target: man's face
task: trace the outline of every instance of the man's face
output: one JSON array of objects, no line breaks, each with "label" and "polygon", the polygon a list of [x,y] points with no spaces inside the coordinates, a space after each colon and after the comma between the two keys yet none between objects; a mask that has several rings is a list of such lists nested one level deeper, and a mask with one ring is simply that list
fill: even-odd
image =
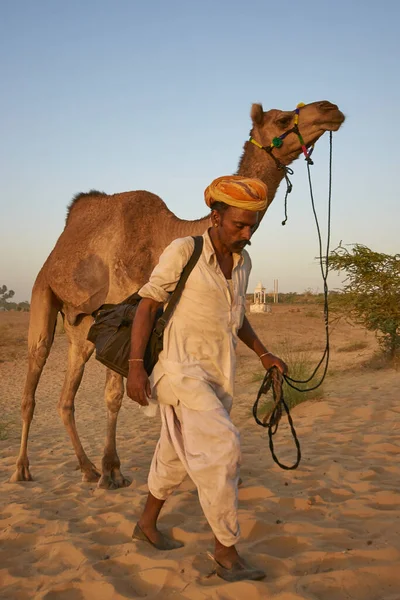
[{"label": "man's face", "polygon": [[222,244],[231,252],[240,253],[250,240],[258,221],[259,212],[245,210],[234,207],[229,207],[222,215],[214,210],[213,220],[218,226],[217,234]]}]

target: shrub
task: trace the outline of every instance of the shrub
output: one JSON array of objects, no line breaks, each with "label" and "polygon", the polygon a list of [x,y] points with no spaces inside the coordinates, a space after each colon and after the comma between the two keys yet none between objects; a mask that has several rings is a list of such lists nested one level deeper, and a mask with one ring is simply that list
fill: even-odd
[{"label": "shrub", "polygon": [[340,246],[329,255],[329,270],[342,271],[347,275],[342,293],[330,297],[330,307],[339,314],[350,318],[377,334],[378,340],[383,351],[390,354],[393,360],[400,349],[400,254],[390,255],[376,252],[360,244],[355,244],[350,251],[346,248]]}]

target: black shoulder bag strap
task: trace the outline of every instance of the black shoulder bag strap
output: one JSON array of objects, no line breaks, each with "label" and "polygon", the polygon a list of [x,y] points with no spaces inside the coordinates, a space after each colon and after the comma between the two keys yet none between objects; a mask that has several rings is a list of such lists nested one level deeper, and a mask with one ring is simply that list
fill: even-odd
[{"label": "black shoulder bag strap", "polygon": [[191,257],[183,270],[180,278],[175,289],[170,298],[167,307],[160,318],[157,321],[156,326],[152,332],[160,338],[163,334],[164,330],[179,300],[187,280],[198,260],[202,252],[203,246],[203,236],[193,236],[194,242],[194,249]]}]

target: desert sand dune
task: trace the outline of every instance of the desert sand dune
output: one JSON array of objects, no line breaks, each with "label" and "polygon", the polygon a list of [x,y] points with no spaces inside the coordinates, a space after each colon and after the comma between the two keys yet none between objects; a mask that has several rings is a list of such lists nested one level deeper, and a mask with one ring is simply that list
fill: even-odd
[{"label": "desert sand dune", "polygon": [[[29,450],[34,483],[10,484],[7,480],[13,471],[20,438],[19,404],[26,368],[23,344],[11,349],[9,361],[3,346],[0,365],[0,421],[6,424],[7,439],[0,441],[1,478],[0,483],[0,598],[10,600],[118,600],[136,598],[211,600],[400,600],[400,372],[390,369],[370,370],[359,367],[377,348],[372,336],[359,329],[343,325],[336,327],[332,336],[332,375],[328,378],[322,399],[305,402],[292,411],[304,458],[296,471],[283,471],[273,463],[269,452],[266,432],[255,424],[250,410],[259,384],[253,380],[260,365],[248,350],[240,347],[235,404],[232,416],[241,432],[243,456],[242,472],[243,484],[239,492],[242,536],[239,548],[243,555],[267,572],[267,578],[260,582],[225,583],[215,575],[207,552],[212,550],[212,536],[199,505],[196,490],[189,478],[166,504],[159,526],[186,544],[183,548],[170,552],[159,552],[131,539],[132,529],[147,493],[146,476],[159,431],[159,418],[149,419],[126,397],[119,420],[118,447],[124,473],[133,478],[131,487],[109,492],[80,481],[75,456],[56,409],[65,369],[66,337],[58,334],[38,390]],[[94,463],[101,457],[107,414],[102,399],[103,367],[91,359],[78,395],[76,417],[83,444]],[[316,357],[322,344],[320,320],[281,306],[271,315],[250,316],[260,336],[274,348],[285,335],[299,348],[308,346]],[[288,430],[282,426],[275,446],[282,461],[291,463],[296,453]],[[26,326],[26,315],[1,315],[0,326],[6,322],[16,328]],[[362,338],[368,345],[360,352],[337,352],[346,345]]]}]

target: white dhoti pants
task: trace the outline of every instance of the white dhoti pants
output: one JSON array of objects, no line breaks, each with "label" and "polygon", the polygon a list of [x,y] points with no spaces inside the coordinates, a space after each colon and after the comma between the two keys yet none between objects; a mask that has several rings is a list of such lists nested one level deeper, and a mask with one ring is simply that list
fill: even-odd
[{"label": "white dhoti pants", "polygon": [[191,477],[197,488],[201,505],[207,520],[215,536],[222,545],[229,546],[236,544],[240,536],[237,512],[239,468],[240,464],[240,447],[239,432],[231,421],[228,413],[223,407],[206,411],[192,410],[180,403],[177,407],[160,404],[162,424],[161,433],[153,458],[148,479],[148,484],[151,494],[161,500],[166,499],[182,482],[187,474]]}]

